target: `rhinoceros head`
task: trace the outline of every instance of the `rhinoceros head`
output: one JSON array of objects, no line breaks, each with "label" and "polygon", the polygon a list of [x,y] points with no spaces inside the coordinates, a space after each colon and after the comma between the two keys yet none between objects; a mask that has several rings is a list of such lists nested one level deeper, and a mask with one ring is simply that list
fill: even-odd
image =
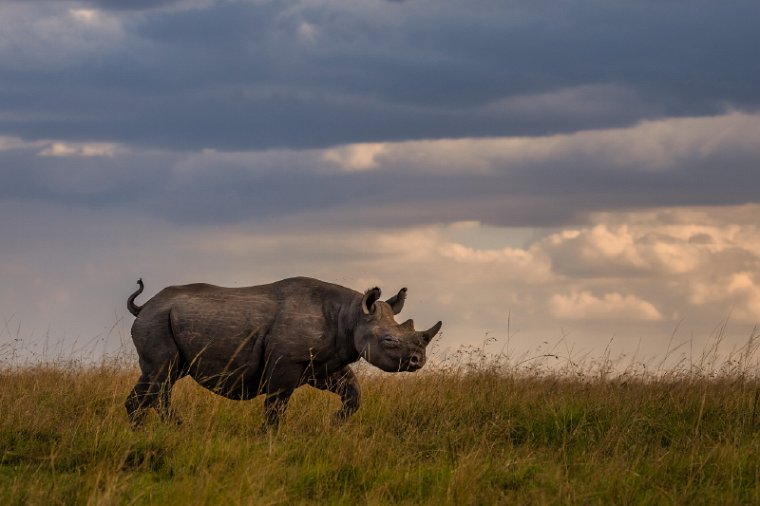
[{"label": "rhinoceros head", "polygon": [[405,299],[406,289],[402,289],[399,294],[384,302],[378,300],[381,293],[379,288],[372,288],[365,293],[361,302],[361,314],[354,335],[354,343],[363,358],[375,366],[387,372],[408,371],[416,371],[424,365],[426,360],[425,348],[439,331],[442,325],[440,321],[426,331],[415,331],[412,319],[400,324],[395,321],[394,315],[400,311]]}]

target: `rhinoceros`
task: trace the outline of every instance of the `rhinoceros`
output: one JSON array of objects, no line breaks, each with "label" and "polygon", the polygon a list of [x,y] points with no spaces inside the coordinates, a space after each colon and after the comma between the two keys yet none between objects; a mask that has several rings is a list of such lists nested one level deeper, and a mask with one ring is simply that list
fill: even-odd
[{"label": "rhinoceros", "polygon": [[443,325],[440,321],[426,331],[416,331],[411,319],[399,325],[394,318],[404,306],[407,290],[403,288],[391,298],[381,302],[381,290],[376,287],[361,293],[339,285],[304,277],[295,277],[264,285],[239,288],[225,288],[207,284],[196,284],[166,287],[140,307],[133,302],[145,287],[140,278],[139,287],[127,300],[128,310],[136,317],[131,330],[142,374],[124,403],[130,422],[136,426],[142,422],[148,408],[156,408],[161,418],[179,421],[170,406],[171,388],[178,379],[188,375],[209,390],[230,399],[246,400],[264,394],[265,428],[277,426],[292,393],[297,387],[306,384],[338,394],[343,404],[334,417],[335,422],[344,421],[360,407],[361,391],[356,376],[349,366],[361,358],[384,371],[416,371],[426,363],[425,348]]}]

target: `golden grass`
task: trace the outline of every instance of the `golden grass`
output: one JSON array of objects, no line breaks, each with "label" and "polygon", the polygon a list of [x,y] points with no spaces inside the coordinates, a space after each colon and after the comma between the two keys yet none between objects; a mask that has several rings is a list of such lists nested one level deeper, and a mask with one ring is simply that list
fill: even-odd
[{"label": "golden grass", "polygon": [[150,415],[145,427],[134,432],[128,425],[122,403],[138,373],[118,360],[96,366],[61,364],[0,368],[0,504],[623,504],[760,504],[760,380],[751,356],[711,366],[688,364],[655,374],[631,369],[611,375],[609,361],[554,371],[535,365],[538,361],[521,361],[470,350],[438,370],[395,375],[359,371],[365,402],[357,414],[343,426],[334,428],[329,417],[340,406],[337,396],[305,387],[295,393],[280,431],[262,435],[262,399],[245,402],[225,401],[185,378],[177,384],[173,401],[185,424],[175,428]]}]

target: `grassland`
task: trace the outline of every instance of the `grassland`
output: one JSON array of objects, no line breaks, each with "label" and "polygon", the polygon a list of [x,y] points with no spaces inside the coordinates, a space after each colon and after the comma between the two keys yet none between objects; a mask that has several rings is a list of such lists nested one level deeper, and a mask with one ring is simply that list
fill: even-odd
[{"label": "grassland", "polygon": [[757,372],[745,359],[709,368],[682,367],[657,374],[627,372],[611,375],[604,364],[553,372],[537,367],[519,367],[507,360],[469,356],[438,370],[402,375],[361,374],[365,402],[356,416],[340,428],[330,425],[330,415],[340,405],[336,396],[304,387],[294,395],[280,431],[262,434],[262,401],[232,402],[210,394],[187,379],[177,384],[173,401],[185,424],[171,427],[152,417],[138,432],[128,427],[122,402],[138,373],[118,359],[97,366],[66,363],[0,368],[0,504],[600,504],[760,504],[760,383]]}]

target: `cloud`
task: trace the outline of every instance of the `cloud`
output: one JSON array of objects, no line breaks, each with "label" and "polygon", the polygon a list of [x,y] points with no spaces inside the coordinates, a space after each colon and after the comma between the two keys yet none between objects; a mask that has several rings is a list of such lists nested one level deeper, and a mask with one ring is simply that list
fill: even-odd
[{"label": "cloud", "polygon": [[536,248],[519,248],[507,247],[496,249],[482,249],[471,247],[455,242],[447,242],[438,246],[438,252],[444,258],[452,260],[458,264],[475,268],[487,268],[498,269],[498,277],[503,280],[519,280],[523,282],[547,283],[555,279],[548,256]]},{"label": "cloud", "polygon": [[[616,3],[589,9],[584,1],[567,2],[550,16],[540,3],[482,1],[465,6],[458,2],[320,2],[285,0],[281,2],[49,2],[9,2],[0,6],[0,83],[6,117],[0,119],[0,133],[28,139],[53,138],[66,142],[108,142],[164,149],[196,149],[200,146],[232,151],[278,148],[327,148],[338,145],[446,138],[542,135],[627,126],[648,119],[719,114],[729,109],[753,111],[760,105],[756,51],[758,35],[751,21],[758,13],[758,6],[744,2],[727,9],[703,3],[697,9],[674,2],[655,4]],[[609,26],[620,26],[624,18],[627,30],[609,30]]]},{"label": "cloud", "polygon": [[757,322],[760,318],[760,272],[756,271],[741,271],[732,273],[724,277],[710,279],[706,280],[702,279],[694,280],[690,285],[689,299],[692,304],[702,307],[708,307],[717,303],[724,303],[731,300],[731,308],[732,317],[738,319]]},{"label": "cloud", "polygon": [[322,155],[325,160],[336,164],[346,171],[359,171],[370,170],[379,166],[380,164],[377,158],[383,154],[387,149],[387,145],[380,143],[373,143],[369,144],[354,144],[325,150]]},{"label": "cloud", "polygon": [[[663,224],[663,216],[633,213],[632,221],[649,215],[649,221],[641,221],[624,224],[604,223],[607,219],[604,214],[591,220],[603,222],[578,229],[567,229],[542,239],[539,247],[553,258],[553,267],[556,272],[568,275],[611,277],[628,277],[670,275],[690,275],[696,272],[713,272],[724,273],[719,266],[725,265],[732,269],[740,269],[752,265],[758,257],[754,250],[757,244],[758,228],[753,224],[725,226],[714,224],[702,224],[698,222],[686,224]],[[707,221],[708,209],[704,209],[700,211]],[[723,263],[715,264],[716,259],[725,256]]]},{"label": "cloud", "polygon": [[[163,218],[182,223],[233,223],[250,220],[302,221],[318,226],[333,222],[355,227],[382,227],[392,224],[412,226],[470,220],[498,226],[564,226],[587,223],[587,214],[607,210],[676,206],[731,205],[757,201],[759,149],[753,134],[760,128],[760,116],[735,112],[710,118],[684,118],[644,122],[626,129],[598,130],[538,137],[469,138],[340,145],[322,149],[278,149],[235,151],[204,149],[185,151],[139,149],[113,142],[49,140],[32,140],[6,135],[0,142],[0,160],[9,169],[0,174],[4,197],[74,201],[71,185],[49,184],[50,175],[65,172],[70,180],[84,181],[96,174],[114,183],[95,186],[84,205],[138,205]],[[624,238],[606,236],[601,228],[597,239],[585,235],[574,242],[566,241],[561,248],[599,249],[597,244]],[[636,259],[624,251],[615,263],[625,262],[633,270],[667,252],[663,251]]]},{"label": "cloud", "polygon": [[423,141],[386,144],[384,156],[389,165],[423,168],[437,171],[454,169],[460,171],[478,169],[486,171],[499,171],[522,170],[528,167],[562,163],[572,165],[587,164],[605,170],[654,171],[677,170],[691,163],[727,155],[760,158],[760,146],[757,142],[757,133],[760,129],[760,116],[733,112],[721,116],[646,121],[632,127],[583,131],[574,133],[532,137],[470,138]]},{"label": "cloud", "polygon": [[[592,219],[596,224],[578,229],[569,229],[544,237],[531,247],[550,258],[552,272],[565,278],[576,290],[569,295],[559,295],[552,299],[554,314],[568,318],[577,308],[579,317],[599,317],[605,304],[611,305],[610,314],[616,314],[613,306],[625,304],[647,318],[654,318],[655,314],[642,301],[652,305],[662,317],[692,313],[699,309],[714,312],[716,307],[740,321],[758,322],[760,289],[757,282],[760,271],[760,231],[755,223],[725,216],[715,216],[712,209],[693,209],[619,214],[605,213]],[[600,296],[593,293],[624,287],[631,292],[625,296]],[[756,214],[759,208],[755,205],[732,209],[739,216],[746,213]],[[624,226],[615,222],[626,221]],[[642,300],[629,299],[629,295]],[[582,306],[592,308],[585,311]]]},{"label": "cloud", "polygon": [[656,117],[663,114],[662,105],[648,101],[632,86],[627,87],[619,84],[594,83],[575,86],[568,86],[538,93],[531,92],[519,93],[495,100],[483,106],[484,112],[493,116],[500,114],[543,122],[551,121],[558,124],[570,122],[580,117],[584,117],[591,122],[595,118],[601,122],[610,117],[627,118]]},{"label": "cloud", "polygon": [[296,32],[299,39],[303,41],[308,43],[312,43],[316,41],[319,31],[317,27],[314,24],[304,21],[299,24]]},{"label": "cloud", "polygon": [[211,7],[217,0],[131,0],[127,2],[116,0],[85,0],[77,3],[82,3],[105,10],[113,10],[117,11],[124,10],[155,10],[178,9],[183,10],[193,8]]},{"label": "cloud", "polygon": [[27,142],[20,138],[16,137],[12,137],[0,136],[0,152],[5,151],[18,150],[32,148],[45,144],[38,141],[33,143]]},{"label": "cloud", "polygon": [[71,9],[69,12],[73,18],[86,24],[92,24],[97,22],[99,15],[97,11],[89,9]]},{"label": "cloud", "polygon": [[114,157],[119,152],[120,148],[117,144],[111,143],[71,144],[60,142],[54,142],[40,151],[37,155],[41,156],[52,157]]},{"label": "cloud", "polygon": [[[78,68],[80,73],[86,73],[95,58],[113,54],[118,45],[125,42],[129,36],[123,31],[121,18],[92,9],[69,8],[72,4],[67,2],[21,3],[10,3],[0,4],[0,29],[4,35],[0,39],[0,62],[3,66],[4,85],[2,89],[3,93],[21,93],[15,96],[20,99],[24,94],[19,86],[33,86],[35,91],[29,90],[44,102],[60,97],[61,90],[68,87],[59,79],[52,78],[50,83],[27,81],[29,76],[40,77],[39,72],[51,72],[61,76],[72,68]],[[72,120],[77,116],[76,109],[63,108]],[[27,112],[34,107],[34,102],[28,102],[24,108]],[[18,110],[19,102],[11,109]]]},{"label": "cloud", "polygon": [[575,320],[609,320],[620,321],[641,320],[658,321],[663,319],[662,314],[649,302],[632,295],[622,295],[618,293],[606,293],[601,296],[596,296],[586,290],[565,295],[558,294],[551,297],[550,304],[551,313],[555,318]]}]

